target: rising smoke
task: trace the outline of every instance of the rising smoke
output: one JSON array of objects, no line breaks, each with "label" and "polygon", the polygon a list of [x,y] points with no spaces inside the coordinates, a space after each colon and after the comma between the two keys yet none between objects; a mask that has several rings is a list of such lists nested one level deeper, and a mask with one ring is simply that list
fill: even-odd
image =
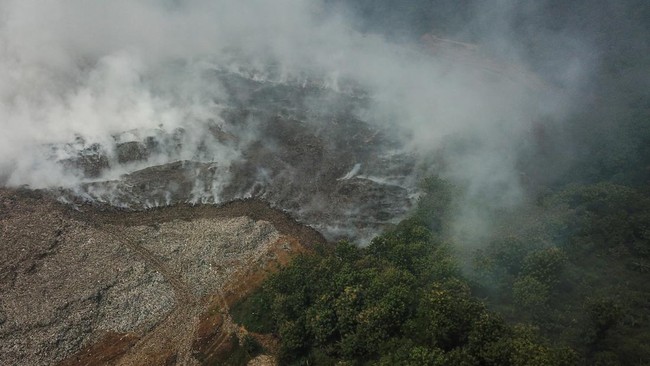
[{"label": "rising smoke", "polygon": [[[195,161],[211,165],[210,188],[195,184],[187,200],[194,202],[219,202],[232,172],[227,167],[246,158],[242,151],[256,141],[266,141],[253,120],[243,129],[225,119],[223,112],[242,99],[239,91],[210,75],[228,73],[256,82],[297,87],[309,84],[336,94],[338,98],[316,95],[304,104],[318,116],[342,108],[341,97],[364,99],[352,108],[352,116],[384,132],[390,131],[401,146],[396,149],[420,157],[441,154],[441,161],[420,168],[449,178],[467,191],[467,201],[458,212],[461,217],[476,217],[469,226],[478,227],[483,215],[477,207],[486,203],[499,208],[517,204],[524,197],[516,157],[531,146],[531,133],[539,124],[560,122],[572,112],[571,105],[589,79],[596,57],[588,41],[567,33],[529,28],[525,37],[535,33],[546,52],[532,63],[515,29],[517,20],[535,17],[540,7],[524,2],[498,0],[469,8],[464,22],[446,34],[423,33],[410,37],[390,37],[360,26],[368,21],[340,2],[302,1],[166,0],[66,1],[0,0],[0,183],[10,186],[27,185],[36,188],[76,188],[91,181],[117,181],[121,175],[176,161]],[[157,150],[134,162],[122,164],[115,144],[141,140],[157,135]],[[101,149],[106,161],[102,170],[90,175],[60,163],[92,149]],[[343,169],[359,174],[379,181],[385,179],[363,171],[364,162],[358,161]],[[205,138],[210,126],[218,128],[220,136],[235,136],[237,143]],[[336,128],[334,124],[319,122],[311,128],[324,130]],[[154,206],[169,203],[162,189]],[[184,166],[184,171],[205,177],[206,172]],[[259,169],[260,180],[271,180],[273,175]]]}]

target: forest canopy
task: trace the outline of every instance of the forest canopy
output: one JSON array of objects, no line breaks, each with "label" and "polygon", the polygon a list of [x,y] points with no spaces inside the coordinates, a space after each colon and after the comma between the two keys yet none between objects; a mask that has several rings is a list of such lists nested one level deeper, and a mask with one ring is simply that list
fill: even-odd
[{"label": "forest canopy", "polygon": [[470,254],[472,261],[471,268],[463,271],[456,251],[440,234],[455,190],[443,180],[432,178],[426,182],[427,195],[422,197],[413,215],[363,248],[342,241],[333,249],[320,248],[315,255],[305,255],[267,281],[262,289],[235,307],[236,318],[254,332],[277,334],[281,341],[281,364],[333,364],[342,360],[355,364],[452,365],[635,365],[650,356],[646,290],[649,213],[648,198],[632,188],[605,183],[583,186],[571,186],[546,198],[534,207],[535,212],[518,212],[518,227],[494,234],[485,247]]}]

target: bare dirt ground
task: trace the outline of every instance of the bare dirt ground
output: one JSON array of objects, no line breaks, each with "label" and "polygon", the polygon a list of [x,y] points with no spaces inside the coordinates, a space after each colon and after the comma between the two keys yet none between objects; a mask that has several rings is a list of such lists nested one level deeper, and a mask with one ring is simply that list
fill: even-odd
[{"label": "bare dirt ground", "polygon": [[[75,211],[38,191],[0,189],[0,365],[191,365],[212,362],[229,349],[244,330],[232,322],[228,313],[229,306],[260,284],[267,275],[286,263],[297,253],[308,251],[311,245],[326,242],[318,232],[296,222],[286,213],[273,209],[263,202],[251,200],[233,202],[220,206],[198,206],[180,205],[141,212],[126,212],[99,206],[84,206]],[[266,356],[255,359],[262,364],[272,364],[272,358]]]}]

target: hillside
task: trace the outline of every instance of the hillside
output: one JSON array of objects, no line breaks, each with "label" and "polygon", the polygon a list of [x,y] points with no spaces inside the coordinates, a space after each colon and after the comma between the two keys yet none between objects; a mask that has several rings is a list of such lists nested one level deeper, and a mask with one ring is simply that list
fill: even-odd
[{"label": "hillside", "polygon": [[1,189],[0,194],[0,249],[2,253],[0,315],[0,363],[5,365],[96,364],[132,365],[155,365],[168,363],[197,364],[213,357],[232,342],[231,336],[241,331],[229,318],[228,307],[297,253],[310,251],[311,245],[324,242],[320,234],[295,222],[289,216],[258,201],[240,201],[221,206],[179,206],[137,213],[127,213],[110,208],[82,207],[77,212],[36,191]]},{"label": "hillside", "polygon": [[646,0],[400,0],[135,0],[0,1],[0,365],[88,365],[561,366],[648,366],[650,357],[650,2]]}]

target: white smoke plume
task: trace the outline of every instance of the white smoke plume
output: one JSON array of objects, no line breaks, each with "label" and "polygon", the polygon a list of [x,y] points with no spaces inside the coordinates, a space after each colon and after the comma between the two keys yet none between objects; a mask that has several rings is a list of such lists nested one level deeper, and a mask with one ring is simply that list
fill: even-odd
[{"label": "white smoke plume", "polygon": [[[353,26],[356,19],[348,13],[327,10],[321,1],[293,0],[219,0],[122,0],[108,1],[0,0],[0,183],[12,186],[26,184],[36,188],[73,187],[85,179],[53,162],[66,158],[64,149],[53,152],[50,146],[75,141],[87,148],[96,142],[105,147],[119,135],[128,142],[128,132],[188,130],[186,146],[192,146],[192,128],[197,121],[213,120],[221,124],[220,113],[233,93],[206,75],[216,69],[245,74],[249,78],[280,83],[312,78],[320,80],[322,87],[345,93],[350,84],[367,91],[371,102],[355,112],[362,120],[399,133],[408,151],[427,153],[445,150],[445,163],[434,168],[467,189],[470,197],[491,200],[507,206],[521,199],[519,176],[515,166],[517,154],[529,137],[533,123],[561,118],[569,112],[570,98],[576,86],[587,79],[589,47],[568,36],[575,46],[573,56],[558,52],[556,59],[566,63],[565,85],[549,87],[541,77],[532,73],[516,42],[508,34],[510,17],[516,2],[496,0],[491,11],[481,11],[473,22],[492,25],[479,44],[454,43],[429,35],[416,42],[397,44],[375,34],[357,32]],[[195,158],[196,151],[180,152],[173,156],[150,157],[148,161],[104,174],[103,179],[167,161]],[[231,147],[214,146],[202,160],[219,162],[223,167],[241,156]],[[312,108],[337,108],[324,100],[315,100]],[[255,131],[245,131],[250,141],[260,138]],[[107,156],[116,159],[115,151],[106,151]],[[203,132],[195,132],[197,142]],[[271,74],[267,65],[275,65]]]}]

